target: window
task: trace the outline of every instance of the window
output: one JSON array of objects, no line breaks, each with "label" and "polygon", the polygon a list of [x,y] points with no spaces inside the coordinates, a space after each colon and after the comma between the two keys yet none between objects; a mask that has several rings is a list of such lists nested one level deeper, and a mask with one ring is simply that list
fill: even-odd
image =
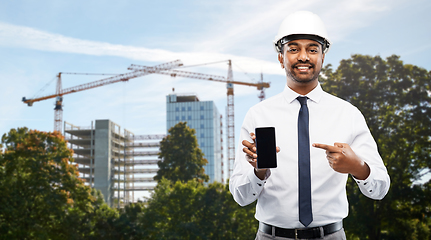
[{"label": "window", "polygon": [[179,107],[176,107],[175,110],[177,113],[179,111]]},{"label": "window", "polygon": [[204,124],[201,124],[200,127],[202,130],[204,128]]},{"label": "window", "polygon": [[200,147],[205,147],[205,143],[203,142],[201,142]]},{"label": "window", "polygon": [[204,119],[204,115],[200,115],[200,119]]},{"label": "window", "polygon": [[200,110],[204,110],[204,106],[200,106]]},{"label": "window", "polygon": [[204,138],[204,133],[201,133],[200,136],[202,138]]},{"label": "window", "polygon": [[176,116],[175,119],[177,121],[179,121],[179,116]]},{"label": "window", "polygon": [[185,120],[185,116],[183,116],[182,115],[181,120]]},{"label": "window", "polygon": [[190,105],[187,109],[189,111],[193,110],[192,109]]},{"label": "window", "polygon": [[185,107],[182,107],[181,110],[184,111],[185,111]]},{"label": "window", "polygon": [[188,117],[188,120],[191,120],[192,118],[190,114]]}]

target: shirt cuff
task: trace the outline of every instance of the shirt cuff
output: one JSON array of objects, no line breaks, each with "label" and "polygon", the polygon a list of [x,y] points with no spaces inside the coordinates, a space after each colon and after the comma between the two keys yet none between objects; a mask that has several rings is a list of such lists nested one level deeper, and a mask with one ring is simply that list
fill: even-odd
[{"label": "shirt cuff", "polygon": [[372,194],[373,188],[371,182],[373,181],[374,177],[374,172],[372,168],[370,166],[370,173],[368,177],[364,180],[361,180],[357,179],[352,175],[353,178],[356,182],[359,187],[365,190],[371,194]]},{"label": "shirt cuff", "polygon": [[249,180],[250,180],[252,191],[253,196],[255,196],[259,195],[267,181],[267,180],[271,174],[271,173],[270,169],[267,169],[265,176],[266,177],[262,180],[259,179],[256,175],[254,171],[254,168],[251,168],[251,170],[248,175]]}]

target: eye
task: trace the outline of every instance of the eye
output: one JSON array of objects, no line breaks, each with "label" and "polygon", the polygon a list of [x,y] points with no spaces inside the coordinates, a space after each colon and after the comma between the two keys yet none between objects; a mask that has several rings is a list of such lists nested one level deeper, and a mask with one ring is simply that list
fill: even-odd
[{"label": "eye", "polygon": [[294,53],[298,51],[296,48],[289,48],[289,50],[288,51],[292,53]]},{"label": "eye", "polygon": [[318,49],[312,48],[314,49],[310,49],[309,52],[312,53],[317,53],[320,51]]}]

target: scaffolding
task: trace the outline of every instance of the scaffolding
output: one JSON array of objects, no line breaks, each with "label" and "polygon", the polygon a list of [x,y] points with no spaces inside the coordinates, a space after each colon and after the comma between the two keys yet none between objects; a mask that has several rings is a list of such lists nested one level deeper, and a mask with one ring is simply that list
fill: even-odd
[{"label": "scaffolding", "polygon": [[166,135],[135,135],[131,132],[125,129],[121,130],[120,126],[108,120],[97,120],[95,125],[91,121],[91,126],[87,127],[76,126],[68,122],[64,122],[64,136],[68,143],[68,147],[74,151],[73,157],[78,166],[80,177],[88,186],[100,190],[104,196],[105,201],[112,207],[123,207],[124,205],[135,201],[135,191],[152,191],[156,185],[156,181],[153,178],[158,170],[157,164],[160,145],[160,142]]}]

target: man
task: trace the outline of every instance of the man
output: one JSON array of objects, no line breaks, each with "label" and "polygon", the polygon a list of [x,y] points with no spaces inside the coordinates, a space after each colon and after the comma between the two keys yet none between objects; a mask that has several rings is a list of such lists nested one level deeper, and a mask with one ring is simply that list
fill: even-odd
[{"label": "man", "polygon": [[[349,174],[354,178],[361,192],[366,196],[373,199],[382,199],[389,190],[390,180],[373,138],[360,111],[349,103],[323,91],[318,81],[318,77],[330,45],[326,30],[320,18],[311,12],[301,11],[288,16],[282,23],[274,42],[281,68],[285,68],[287,83],[283,92],[254,106],[248,111],[241,129],[240,142],[245,148],[238,148],[233,173],[230,179],[230,189],[236,202],[243,207],[257,200],[255,217],[259,222],[259,230],[255,239],[345,239],[342,221],[348,214],[348,204],[345,186]],[[257,127],[275,127],[276,133],[278,167],[270,169],[256,169],[257,158],[254,132]]]}]

